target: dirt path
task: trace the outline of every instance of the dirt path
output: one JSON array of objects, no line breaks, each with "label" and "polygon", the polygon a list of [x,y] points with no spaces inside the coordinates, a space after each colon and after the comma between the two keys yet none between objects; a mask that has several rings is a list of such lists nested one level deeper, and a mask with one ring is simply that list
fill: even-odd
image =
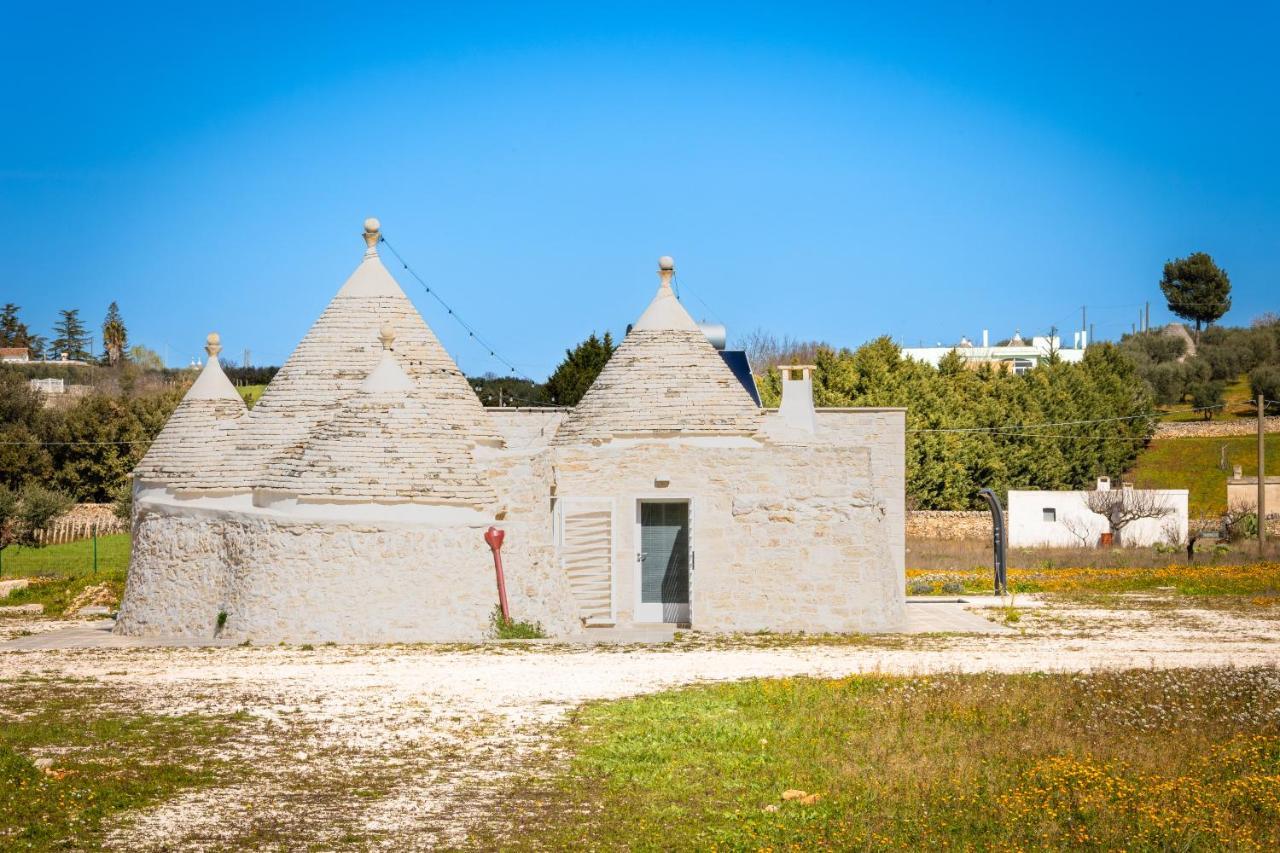
[{"label": "dirt path", "polygon": [[842,644],[800,644],[774,637],[684,641],[655,647],[484,646],[448,650],[429,646],[76,649],[0,652],[0,679],[36,675],[54,679],[93,678],[130,709],[162,713],[246,711],[256,724],[236,748],[251,770],[240,783],[185,795],[117,826],[109,842],[120,849],[342,845],[349,842],[396,850],[465,844],[467,826],[484,818],[492,782],[525,768],[549,746],[555,725],[583,701],[614,698],[702,681],[797,675],[836,676],[862,672],[905,673],[1280,664],[1280,619],[1230,611],[1147,607],[1138,599],[1128,609],[1090,610],[1060,605],[1025,611],[1018,634],[883,636]]}]

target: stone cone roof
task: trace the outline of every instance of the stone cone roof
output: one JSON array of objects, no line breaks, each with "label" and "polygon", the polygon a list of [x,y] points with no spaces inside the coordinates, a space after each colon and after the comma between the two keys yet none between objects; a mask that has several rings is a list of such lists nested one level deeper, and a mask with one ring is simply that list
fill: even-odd
[{"label": "stone cone roof", "polygon": [[292,494],[304,501],[453,504],[478,507],[496,503],[496,495],[473,456],[474,443],[466,427],[439,413],[436,400],[428,400],[388,348],[357,392],[347,397],[338,412],[319,425],[308,438],[274,461],[261,484],[270,490]]},{"label": "stone cone roof", "polygon": [[501,440],[469,383],[398,284],[381,263],[373,242],[365,257],[273,379],[250,414],[239,445],[243,458],[245,487],[263,484],[275,459],[301,443],[322,422],[333,416],[334,410],[357,389],[379,360],[378,329],[389,323],[397,334],[397,356],[436,416],[454,425],[472,441],[499,444]]},{"label": "stone cone roof", "polygon": [[[203,369],[133,472],[135,478],[144,482],[163,484],[182,491],[221,491],[243,488],[236,458],[236,437],[247,410],[244,401],[223,372],[215,351],[211,352]],[[216,337],[211,335],[211,350],[216,344]]]},{"label": "stone cone roof", "polygon": [[663,259],[662,284],[653,300],[610,359],[582,400],[563,421],[553,441],[558,445],[604,441],[614,437],[659,434],[712,435],[752,435],[760,428],[761,411],[672,291],[669,259]]}]

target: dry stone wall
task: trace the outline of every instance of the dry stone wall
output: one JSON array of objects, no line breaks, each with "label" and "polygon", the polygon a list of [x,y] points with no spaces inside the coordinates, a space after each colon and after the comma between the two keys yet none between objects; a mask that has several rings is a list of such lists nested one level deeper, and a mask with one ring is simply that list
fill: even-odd
[{"label": "dry stone wall", "polygon": [[[1218,421],[1163,422],[1157,425],[1155,439],[1187,437],[1224,437],[1250,435],[1257,435],[1257,419],[1239,419],[1241,420]],[[1280,416],[1272,416],[1264,418],[1264,433],[1280,432]]]},{"label": "dry stone wall", "polygon": [[951,541],[977,539],[989,540],[992,535],[992,519],[989,511],[912,511],[907,514],[906,534],[909,538]]}]

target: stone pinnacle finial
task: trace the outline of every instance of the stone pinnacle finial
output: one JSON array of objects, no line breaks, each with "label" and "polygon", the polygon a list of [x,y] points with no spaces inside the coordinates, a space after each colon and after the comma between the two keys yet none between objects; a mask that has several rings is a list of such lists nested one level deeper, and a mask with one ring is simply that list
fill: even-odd
[{"label": "stone pinnacle finial", "polygon": [[662,256],[659,260],[659,272],[661,287],[670,288],[673,274],[674,274],[674,259],[670,256]]},{"label": "stone pinnacle finial", "polygon": [[365,220],[364,225],[364,232],[363,236],[367,246],[366,256],[377,255],[377,245],[381,238],[380,231],[380,221],[376,218],[370,217]]},{"label": "stone pinnacle finial", "polygon": [[220,335],[216,332],[212,332],[207,336],[205,350],[210,359],[217,357],[222,348],[220,341]]},{"label": "stone pinnacle finial", "polygon": [[379,338],[385,351],[390,350],[394,341],[396,336],[395,331],[391,324],[387,323],[382,326],[380,330]]}]

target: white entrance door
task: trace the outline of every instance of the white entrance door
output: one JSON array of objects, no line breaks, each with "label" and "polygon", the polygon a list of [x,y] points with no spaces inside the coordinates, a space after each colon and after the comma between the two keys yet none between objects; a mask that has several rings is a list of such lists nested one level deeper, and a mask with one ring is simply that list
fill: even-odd
[{"label": "white entrance door", "polygon": [[635,615],[636,622],[688,623],[690,619],[689,574],[690,558],[689,501],[640,501],[638,507],[637,563],[639,571],[638,596]]}]

